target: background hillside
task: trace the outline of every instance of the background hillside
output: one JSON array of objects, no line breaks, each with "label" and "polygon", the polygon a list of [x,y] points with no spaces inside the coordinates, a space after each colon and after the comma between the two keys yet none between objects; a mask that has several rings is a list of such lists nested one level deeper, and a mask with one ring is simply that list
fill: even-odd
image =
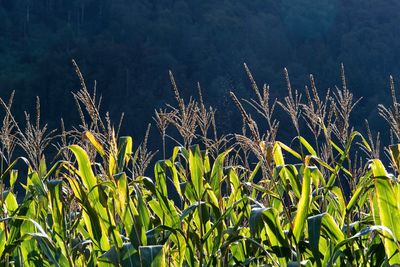
[{"label": "background hillside", "polygon": [[15,110],[20,118],[23,110],[34,108],[34,95],[41,96],[43,116],[53,127],[57,127],[60,114],[70,124],[77,120],[75,113],[70,112],[73,101],[70,92],[78,88],[79,84],[71,63],[72,57],[78,62],[89,85],[94,80],[98,80],[98,90],[103,96],[103,110],[109,110],[115,118],[122,111],[126,112],[125,129],[135,136],[142,135],[156,108],[173,100],[168,74],[169,68],[173,71],[181,91],[186,97],[197,93],[196,82],[201,82],[206,102],[224,111],[217,116],[227,133],[241,124],[237,113],[228,96],[228,91],[233,90],[241,97],[249,97],[252,93],[242,63],[247,62],[259,84],[267,81],[271,86],[271,95],[278,98],[286,93],[283,68],[287,67],[296,88],[301,90],[308,81],[308,73],[315,74],[319,89],[323,91],[340,83],[340,62],[344,63],[350,88],[357,97],[365,97],[355,114],[374,122],[377,115],[376,103],[388,103],[389,89],[389,73],[400,78],[400,2],[395,0],[335,1],[279,0],[227,1],[193,0],[189,1],[85,0],[0,0],[0,96],[6,96],[13,90],[17,91]]}]

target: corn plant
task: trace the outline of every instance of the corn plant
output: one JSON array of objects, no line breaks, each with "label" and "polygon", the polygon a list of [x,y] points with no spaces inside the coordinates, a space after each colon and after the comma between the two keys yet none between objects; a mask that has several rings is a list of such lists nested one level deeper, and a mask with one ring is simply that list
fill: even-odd
[{"label": "corn plant", "polygon": [[[285,71],[289,95],[282,103],[275,100],[270,103],[268,86],[259,89],[249,69],[245,66],[256,98],[244,101],[259,113],[266,123],[266,133],[261,133],[258,123],[234,93],[230,93],[243,118],[243,128],[240,134],[218,136],[214,108],[206,109],[199,86],[200,103],[193,99],[185,103],[171,74],[171,79],[178,107],[169,106],[156,112],[155,120],[162,138],[162,159],[152,162],[157,155],[147,150],[150,126],[143,142],[135,146],[131,136],[119,136],[119,126],[116,132],[109,115],[101,116],[99,101],[96,93],[90,94],[78,68],[77,72],[83,88],[74,94],[82,125],[66,131],[63,123],[60,136],[40,125],[40,107],[38,103],[36,124],[31,124],[28,114],[26,129],[21,129],[11,112],[12,100],[7,103],[0,101],[6,112],[1,132],[1,170],[0,265],[5,266],[265,266],[392,266],[400,263],[400,207],[399,190],[400,146],[395,144],[387,147],[388,162],[380,158],[379,139],[375,142],[368,127],[367,138],[349,126],[350,115],[356,103],[347,87],[342,67],[342,86],[322,101],[318,93],[313,76],[310,77],[311,91],[306,90],[307,103],[302,103],[300,93],[292,89],[287,71]],[[296,134],[290,144],[279,140],[279,123],[271,116],[279,105],[288,113]],[[380,106],[380,112],[390,124],[392,131],[397,131],[398,104],[395,96],[394,83],[391,79],[393,104],[390,109]],[[46,150],[52,142],[58,153],[53,161],[46,160]],[[173,137],[167,133],[167,126],[175,127],[178,135]],[[13,147],[20,147],[23,155],[13,158]],[[166,151],[166,142],[171,141],[177,144],[171,151]],[[313,138],[308,138],[305,129],[309,129]],[[363,157],[358,157],[358,151],[365,153]],[[303,120],[307,123],[305,128],[300,125]]]}]

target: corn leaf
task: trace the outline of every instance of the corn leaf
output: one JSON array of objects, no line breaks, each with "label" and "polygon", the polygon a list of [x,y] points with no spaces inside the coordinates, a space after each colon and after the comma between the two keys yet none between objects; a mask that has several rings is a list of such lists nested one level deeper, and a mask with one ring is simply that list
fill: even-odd
[{"label": "corn leaf", "polygon": [[398,241],[400,237],[400,207],[399,196],[394,188],[399,186],[387,176],[388,175],[381,161],[374,159],[371,164],[371,168],[373,173],[376,193],[380,224],[388,228],[393,233],[393,237],[384,232],[382,234],[386,254],[389,259],[390,264],[400,263],[400,257]]},{"label": "corn leaf", "polygon": [[304,225],[307,217],[310,203],[311,195],[311,173],[310,168],[306,167],[304,168],[303,177],[301,195],[297,208],[296,215],[293,222],[293,234],[296,242],[298,243],[302,234],[304,229]]}]

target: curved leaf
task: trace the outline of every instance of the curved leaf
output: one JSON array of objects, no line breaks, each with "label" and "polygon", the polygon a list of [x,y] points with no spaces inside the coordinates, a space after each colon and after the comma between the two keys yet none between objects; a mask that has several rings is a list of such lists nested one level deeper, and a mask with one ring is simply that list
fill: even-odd
[{"label": "curved leaf", "polygon": [[303,176],[301,196],[298,204],[297,207],[296,215],[293,224],[293,234],[296,242],[298,243],[302,234],[304,230],[304,227],[305,221],[308,215],[308,211],[310,203],[311,195],[311,172],[309,167],[305,167],[304,170]]},{"label": "curved leaf", "polygon": [[395,240],[386,232],[382,233],[383,237],[383,242],[385,247],[385,251],[389,259],[389,263],[392,264],[399,263],[400,259],[399,246],[397,241],[400,237],[400,205],[398,191],[394,188],[400,186],[394,183],[388,176],[384,167],[380,160],[374,159],[376,160],[372,160],[371,167],[373,173],[376,193],[379,216],[380,224],[391,230],[397,240]]}]

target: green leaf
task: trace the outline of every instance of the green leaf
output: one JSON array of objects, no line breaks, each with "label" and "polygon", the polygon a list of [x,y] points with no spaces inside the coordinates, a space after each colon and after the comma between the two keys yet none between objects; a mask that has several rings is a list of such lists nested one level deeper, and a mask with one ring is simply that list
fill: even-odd
[{"label": "green leaf", "polygon": [[397,189],[399,185],[390,179],[381,161],[376,159],[372,160],[371,167],[373,173],[376,193],[380,224],[388,228],[394,234],[395,240],[384,231],[382,234],[386,254],[389,259],[389,263],[392,264],[399,263],[400,259],[399,246],[397,241],[400,237],[400,210],[399,193]]},{"label": "green leaf", "polygon": [[156,185],[157,190],[163,195],[163,196],[168,197],[167,184],[167,178],[166,169],[166,165],[164,160],[161,160],[155,163],[154,169]]},{"label": "green leaf", "polygon": [[18,177],[18,170],[14,170],[14,169],[10,171],[10,186],[11,190],[12,190],[16,181]]},{"label": "green leaf", "polygon": [[116,180],[117,187],[116,189],[117,197],[115,200],[116,205],[118,209],[118,211],[121,217],[123,217],[125,213],[127,204],[128,204],[128,197],[129,191],[128,193],[127,177],[125,173],[119,173],[114,176],[115,182]]},{"label": "green leaf", "polygon": [[332,241],[334,245],[338,244],[344,240],[344,234],[336,223],[331,215],[327,213],[323,213],[321,214],[315,215],[308,218],[308,230],[310,246],[318,266],[322,266],[320,255],[324,255],[328,252],[324,249],[320,249],[320,238],[322,233],[328,241]]},{"label": "green leaf", "polygon": [[203,175],[204,173],[203,162],[201,154],[200,147],[197,145],[190,148],[189,153],[189,167],[191,176],[191,180],[195,191],[196,193],[197,199],[201,199],[203,192]]},{"label": "green leaf", "polygon": [[172,174],[172,179],[174,186],[177,191],[179,196],[182,197],[181,187],[179,179],[178,171],[174,163],[170,160],[165,160],[165,165],[168,167]]},{"label": "green leaf", "polygon": [[23,157],[19,157],[15,159],[12,163],[8,165],[7,169],[5,170],[4,171],[0,176],[0,180],[2,181],[7,173],[13,170],[13,168],[19,161],[23,161],[29,168],[30,165],[29,160],[27,158]]},{"label": "green leaf", "polygon": [[132,154],[132,148],[133,142],[132,137],[128,136],[123,136],[119,138],[118,143],[118,154],[117,158],[118,172],[122,172],[124,168],[124,166],[128,164],[129,161]]},{"label": "green leaf", "polygon": [[78,174],[82,180],[83,183],[87,190],[89,191],[95,186],[97,181],[92,170],[90,160],[85,150],[79,146],[77,145],[70,145],[69,148],[74,154],[78,163],[78,167],[79,167],[78,171],[79,173]]},{"label": "green leaf", "polygon": [[14,212],[18,209],[18,204],[16,198],[13,193],[9,191],[4,191],[6,192],[3,192],[5,206],[7,209],[7,213],[10,215],[8,216],[12,216]]},{"label": "green leaf", "polygon": [[293,233],[296,243],[298,243],[302,234],[304,230],[304,227],[305,221],[308,215],[308,211],[310,203],[311,195],[311,172],[309,167],[305,167],[304,169],[303,176],[301,196],[298,204],[297,207],[296,215],[293,224]]},{"label": "green leaf", "polygon": [[[354,235],[350,237],[343,240],[335,246],[332,255],[326,262],[328,267],[333,266],[337,259],[339,257],[343,255],[341,248],[342,247],[347,244],[352,242],[357,239],[363,236],[368,235],[374,232],[385,233],[385,235],[389,236],[394,240],[396,239],[394,235],[390,229],[384,226],[380,225],[374,225],[362,229]],[[393,264],[395,265],[390,265],[393,266],[397,266],[397,264]],[[382,264],[381,266],[387,266]]]},{"label": "green leaf", "polygon": [[47,183],[47,186],[49,190],[49,199],[50,207],[53,223],[53,229],[61,238],[65,238],[64,233],[64,210],[63,212],[64,207],[62,201],[62,181],[60,180],[52,180]]},{"label": "green leaf", "polygon": [[317,156],[317,153],[309,143],[306,139],[301,136],[298,136],[299,140],[301,143],[307,150],[311,155],[316,156]]},{"label": "green leaf", "polygon": [[172,201],[167,199],[163,197],[160,201],[156,201],[155,199],[148,201],[148,204],[153,211],[160,219],[163,225],[173,228],[177,227],[180,223],[179,216],[174,206]]},{"label": "green leaf", "polygon": [[249,222],[250,229],[254,236],[257,232],[258,236],[265,227],[268,239],[271,244],[272,248],[277,250],[280,263],[286,265],[286,263],[284,259],[288,260],[291,254],[289,244],[280,224],[278,212],[274,208],[256,207],[251,210]]},{"label": "green leaf", "polygon": [[40,178],[43,179],[46,175],[47,171],[47,167],[45,158],[43,155],[40,161],[38,173]]},{"label": "green leaf", "polygon": [[223,178],[223,166],[225,158],[231,150],[232,149],[230,149],[218,155],[218,156],[215,161],[212,168],[210,183],[212,189],[217,198],[220,198],[221,193],[220,190],[220,184]]},{"label": "green leaf", "polygon": [[360,198],[361,198],[367,194],[367,193],[374,187],[368,184],[361,184],[361,182],[359,182],[351,198],[348,203],[346,208],[346,212],[349,212],[357,205],[361,206],[359,202]]},{"label": "green leaf", "polygon": [[[288,146],[281,142],[277,141],[276,140],[276,144],[283,149],[288,152],[293,156],[300,160],[302,160],[302,159],[301,155]],[[282,165],[280,164],[276,163],[278,164],[276,165]],[[275,150],[274,153],[275,155]]]},{"label": "green leaf", "polygon": [[285,164],[283,155],[282,150],[280,144],[280,142],[275,142],[274,146],[273,147],[273,158],[276,166],[280,166]]},{"label": "green leaf", "polygon": [[0,231],[0,257],[4,256],[3,255],[4,250],[6,245],[6,233],[3,229],[3,231]]},{"label": "green leaf", "polygon": [[134,247],[131,243],[125,243],[119,251],[114,247],[113,247],[109,250],[100,256],[98,259],[101,262],[109,263],[115,266],[138,267],[142,266],[140,260],[139,251],[136,249]]},{"label": "green leaf", "polygon": [[140,258],[141,266],[144,267],[161,267],[166,266],[165,263],[165,256],[164,247],[161,245],[155,245],[151,246],[140,246],[139,249]]},{"label": "green leaf", "polygon": [[241,199],[240,199],[233,204],[233,205],[226,209],[224,213],[216,220],[212,226],[206,233],[203,237],[202,239],[205,240],[207,240],[212,233],[225,218],[230,215],[236,206],[243,202],[248,198],[245,197]]},{"label": "green leaf", "polygon": [[298,172],[295,165],[282,165],[275,168],[279,172],[279,177],[281,177],[282,181],[285,186],[290,185],[293,190],[294,193],[297,198],[300,198],[300,189],[301,185],[299,180],[298,177]]}]

